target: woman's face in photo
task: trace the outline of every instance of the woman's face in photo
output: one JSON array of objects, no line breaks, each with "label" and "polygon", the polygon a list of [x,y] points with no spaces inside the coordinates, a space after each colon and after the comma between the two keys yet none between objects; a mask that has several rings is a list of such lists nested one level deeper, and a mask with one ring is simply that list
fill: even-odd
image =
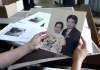
[{"label": "woman's face in photo", "polygon": [[57,24],[54,28],[55,33],[60,33],[62,31],[62,27],[61,24]]},{"label": "woman's face in photo", "polygon": [[74,25],[76,25],[74,20],[70,18],[69,20],[68,18],[67,24],[67,28],[72,29],[76,26]]}]

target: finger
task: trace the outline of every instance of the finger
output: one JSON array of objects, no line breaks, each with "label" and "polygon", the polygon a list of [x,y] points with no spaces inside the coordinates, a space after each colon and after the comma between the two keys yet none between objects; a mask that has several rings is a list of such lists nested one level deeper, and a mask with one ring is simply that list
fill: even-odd
[{"label": "finger", "polygon": [[81,39],[83,42],[82,48],[85,49],[86,49],[86,43],[84,39],[83,38],[82,36]]},{"label": "finger", "polygon": [[47,34],[41,34],[43,35],[39,36],[40,40],[44,39],[49,35]]},{"label": "finger", "polygon": [[78,43],[78,48],[85,49],[86,48],[86,44],[83,38],[81,37],[80,36],[79,45]]},{"label": "finger", "polygon": [[78,48],[81,49],[82,48],[83,42],[81,38],[79,39]]},{"label": "finger", "polygon": [[47,34],[47,31],[43,31],[45,32],[41,32],[37,34],[40,35],[40,36],[44,34]]},{"label": "finger", "polygon": [[45,32],[40,32],[35,35],[34,38],[37,38],[41,36],[42,35],[47,34],[47,31],[43,31]]}]

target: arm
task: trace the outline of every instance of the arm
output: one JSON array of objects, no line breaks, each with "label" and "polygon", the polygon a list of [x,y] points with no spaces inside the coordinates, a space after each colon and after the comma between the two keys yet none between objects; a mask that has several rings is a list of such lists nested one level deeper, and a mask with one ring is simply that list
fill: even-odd
[{"label": "arm", "polygon": [[81,67],[82,63],[88,54],[86,48],[85,42],[81,37],[78,45],[76,49],[74,50],[73,57],[72,69],[70,70],[81,70]]},{"label": "arm", "polygon": [[2,68],[6,67],[11,64],[13,63],[27,54],[31,52],[38,47],[40,46],[38,46],[42,39],[46,37],[44,36],[40,36],[38,35],[36,36],[28,43],[22,46],[20,46],[17,48],[13,50],[8,51],[3,53],[0,53],[0,68]]},{"label": "arm", "polygon": [[17,60],[24,56],[25,55],[32,51],[32,50],[27,47],[25,47],[29,45],[24,45],[24,46],[20,46],[17,48],[13,50],[8,51],[0,54],[0,68],[3,68],[13,63]]}]

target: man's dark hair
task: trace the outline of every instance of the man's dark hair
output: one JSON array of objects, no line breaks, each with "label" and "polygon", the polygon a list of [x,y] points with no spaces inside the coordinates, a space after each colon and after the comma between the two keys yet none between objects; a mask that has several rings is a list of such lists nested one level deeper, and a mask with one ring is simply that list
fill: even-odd
[{"label": "man's dark hair", "polygon": [[68,23],[68,19],[73,19],[75,22],[76,25],[78,21],[78,19],[76,15],[70,15],[67,17],[67,21]]},{"label": "man's dark hair", "polygon": [[55,27],[58,23],[59,24],[61,25],[61,29],[63,29],[64,25],[63,26],[63,22],[59,21],[57,23],[56,21]]}]

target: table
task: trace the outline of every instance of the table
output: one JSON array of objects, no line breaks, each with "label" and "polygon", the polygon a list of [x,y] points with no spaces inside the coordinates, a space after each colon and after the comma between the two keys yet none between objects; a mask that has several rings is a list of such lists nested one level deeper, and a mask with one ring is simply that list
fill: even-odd
[{"label": "table", "polygon": [[57,54],[47,51],[39,49],[39,50],[34,51],[28,54],[16,62],[10,66],[9,65],[8,70],[11,70],[23,67],[28,66],[30,66],[36,64],[47,62],[58,60],[66,59],[71,58],[71,57],[59,54]]},{"label": "table", "polygon": [[[22,62],[26,61],[27,62],[27,60],[26,59],[29,59],[30,57],[29,56],[32,56],[33,55],[33,56],[37,56],[38,55],[38,57],[36,58],[36,57],[31,57],[31,58],[34,58],[34,60],[32,59],[32,60],[28,60],[33,62],[28,62],[28,63],[25,63],[25,65],[22,65],[22,66],[31,65],[32,64],[42,63],[43,61],[40,62],[40,60],[34,61],[35,59],[40,58],[40,56],[39,55],[43,54],[44,55],[45,53],[46,57],[41,57],[43,60],[45,60],[44,62],[49,62],[50,59],[50,62],[53,61],[54,63],[57,63],[57,62],[54,62],[55,61],[58,60],[61,61],[61,64],[63,63],[63,59],[64,61],[66,60],[67,61],[66,56],[63,55],[58,55],[53,53],[48,52],[43,50],[38,50],[38,51],[34,52],[36,54],[30,53],[30,55],[26,55],[26,56],[19,60],[14,64],[19,63],[19,61]],[[35,9],[36,10],[32,9],[32,12],[31,13],[29,12],[29,14],[25,15],[26,12],[24,12],[24,15],[22,14],[17,17],[18,19],[14,20],[16,17],[14,19],[13,18],[9,20],[9,18],[5,21],[5,19],[4,20],[0,19],[0,21],[2,21],[3,23],[6,23],[6,22],[9,23],[9,22],[15,22],[29,15],[36,13],[37,11],[43,11],[44,12],[52,13],[53,15],[58,15],[61,16],[63,14],[64,15],[63,13],[66,13],[66,12],[62,12],[62,14],[59,14],[59,12],[61,12],[63,10],[63,11],[66,11],[66,8],[57,8],[55,13],[53,11],[55,10],[51,8],[48,8],[48,9],[45,8],[45,9],[40,8],[40,9]],[[97,59],[97,57],[96,56],[89,56],[89,57],[88,56],[86,60],[88,60],[85,62],[85,64],[94,64],[95,65],[97,64],[97,65],[100,65],[99,63],[92,63],[91,60],[93,60],[94,58]],[[20,67],[20,65],[17,65],[17,66],[15,65],[15,66],[11,66],[11,67],[9,67],[9,70],[14,68]],[[55,20],[53,16],[50,20],[50,23],[52,23],[53,24],[54,22],[53,20]],[[59,20],[59,17],[56,17],[56,19],[58,19]],[[46,60],[44,58],[49,58],[49,60],[46,59]],[[74,12],[72,9],[70,12]],[[72,62],[70,61],[71,59],[70,60],[68,59],[69,60],[69,63]],[[57,59],[57,57],[60,57],[59,59]],[[80,31],[81,29],[80,29],[81,27],[79,27]],[[99,53],[98,56],[100,56]],[[61,10],[59,11],[59,9]],[[21,16],[20,18],[19,16]],[[49,56],[49,55],[51,55]],[[90,59],[92,59],[90,60]],[[58,11],[59,11],[59,12]],[[23,13],[23,12],[22,12]],[[57,12],[58,12],[58,13]],[[19,14],[19,13],[18,13]],[[22,16],[21,15],[22,15]],[[65,18],[65,17],[64,17]],[[13,20],[12,19],[13,19]],[[0,22],[1,23],[1,22]],[[52,26],[51,26],[52,27]],[[27,57],[28,56],[28,57]],[[89,60],[90,60],[90,61]],[[38,62],[37,62],[38,61]],[[88,62],[89,61],[89,62]]]}]

